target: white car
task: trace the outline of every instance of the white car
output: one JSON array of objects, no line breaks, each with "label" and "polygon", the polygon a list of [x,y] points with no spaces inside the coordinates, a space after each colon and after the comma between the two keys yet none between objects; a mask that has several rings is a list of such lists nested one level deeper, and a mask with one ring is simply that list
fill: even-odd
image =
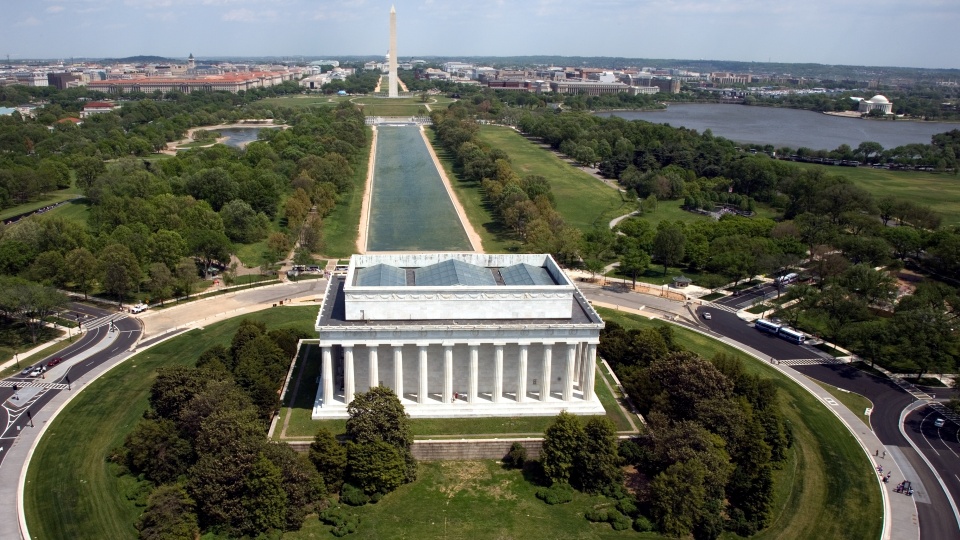
[{"label": "white car", "polygon": [[30,374],[31,377],[38,377],[42,375],[46,370],[46,368],[42,366],[39,366],[34,369]]},{"label": "white car", "polygon": [[940,428],[944,426],[945,424],[945,419],[941,417],[939,417],[934,421],[934,425],[936,428]]},{"label": "white car", "polygon": [[145,304],[141,303],[135,305],[131,307],[131,313],[135,313],[134,314],[143,312],[149,307]]},{"label": "white car", "polygon": [[711,320],[712,318],[712,316],[710,312],[703,312],[703,314],[702,315],[705,320]]}]

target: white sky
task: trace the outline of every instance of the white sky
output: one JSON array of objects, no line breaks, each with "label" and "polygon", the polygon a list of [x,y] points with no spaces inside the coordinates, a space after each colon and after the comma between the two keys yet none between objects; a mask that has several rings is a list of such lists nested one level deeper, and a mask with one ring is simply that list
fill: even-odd
[{"label": "white sky", "polygon": [[[398,17],[398,55],[402,60],[418,56],[467,56],[562,55],[790,62],[944,68],[960,68],[960,0],[566,0],[395,0]],[[0,58],[122,57],[136,55],[156,55],[182,59],[191,53],[200,56],[293,56],[382,55],[387,50],[390,1],[358,0],[0,0]]]}]

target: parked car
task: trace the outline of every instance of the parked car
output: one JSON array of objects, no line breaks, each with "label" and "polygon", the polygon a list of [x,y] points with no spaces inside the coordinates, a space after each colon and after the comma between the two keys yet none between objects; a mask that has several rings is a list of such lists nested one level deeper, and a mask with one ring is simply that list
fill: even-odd
[{"label": "parked car", "polygon": [[942,428],[945,424],[945,419],[942,417],[938,417],[934,422],[934,426],[937,428]]},{"label": "parked car", "polygon": [[55,357],[47,363],[46,368],[48,369],[53,367],[59,364],[63,361],[63,357]]}]

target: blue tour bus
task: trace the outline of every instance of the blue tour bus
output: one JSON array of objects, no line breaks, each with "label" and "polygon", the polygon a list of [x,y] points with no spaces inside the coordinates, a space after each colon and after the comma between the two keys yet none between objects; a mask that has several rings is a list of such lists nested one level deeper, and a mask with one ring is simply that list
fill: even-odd
[{"label": "blue tour bus", "polygon": [[803,344],[806,338],[805,334],[784,326],[780,328],[778,332],[778,336],[792,343],[799,344]]},{"label": "blue tour bus", "polygon": [[782,325],[768,321],[764,319],[757,319],[754,326],[758,330],[764,332],[774,334],[778,334],[779,330],[781,329]]}]

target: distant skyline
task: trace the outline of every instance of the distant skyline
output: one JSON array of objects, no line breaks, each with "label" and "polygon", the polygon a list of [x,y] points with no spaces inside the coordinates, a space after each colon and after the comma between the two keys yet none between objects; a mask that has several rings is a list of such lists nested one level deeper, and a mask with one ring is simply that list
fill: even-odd
[{"label": "distant skyline", "polygon": [[388,18],[391,5],[396,5],[399,59],[421,56],[510,56],[547,55],[806,63],[960,69],[960,2],[953,0],[810,0],[787,2],[760,0],[464,0],[399,0],[394,2],[366,0],[6,0],[0,8],[0,58],[22,59],[154,55],[174,58],[222,56],[293,56],[384,55],[388,47]]}]

